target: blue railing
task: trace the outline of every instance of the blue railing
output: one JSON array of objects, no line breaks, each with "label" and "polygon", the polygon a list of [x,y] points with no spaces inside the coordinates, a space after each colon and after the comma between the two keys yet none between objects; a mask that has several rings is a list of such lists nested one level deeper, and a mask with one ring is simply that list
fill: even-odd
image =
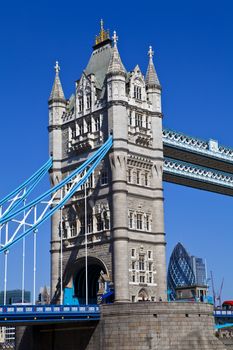
[{"label": "blue railing", "polygon": [[39,322],[43,323],[54,322],[59,322],[93,320],[99,320],[100,316],[100,309],[99,305],[68,305],[70,306],[64,305],[7,305],[3,306],[0,306],[0,325],[8,324],[23,323],[32,323]]}]

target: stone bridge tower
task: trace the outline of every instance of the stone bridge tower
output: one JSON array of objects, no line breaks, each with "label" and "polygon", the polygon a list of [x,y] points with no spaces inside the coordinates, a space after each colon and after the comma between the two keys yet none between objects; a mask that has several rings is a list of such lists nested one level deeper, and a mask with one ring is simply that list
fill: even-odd
[{"label": "stone bridge tower", "polygon": [[[113,147],[87,183],[87,225],[85,229],[84,206],[84,188],[78,190],[62,211],[63,259],[63,290],[70,289],[73,298],[79,303],[85,302],[85,253],[84,244],[86,231],[88,242],[88,303],[96,302],[100,284],[100,280],[114,289],[115,301],[130,301],[166,299],[166,276],[162,173],[163,159],[161,99],[161,88],[153,63],[153,50],[149,49],[149,62],[145,79],[138,65],[132,71],[127,72],[121,60],[117,46],[117,37],[115,31],[112,40],[101,22],[101,32],[96,38],[91,57],[79,80],[77,80],[74,94],[66,101],[59,76],[59,68],[56,64],[56,75],[49,101],[49,123],[50,151],[54,161],[51,176],[52,184],[67,176],[76,168],[105,141],[110,133],[113,135]],[[52,218],[51,243],[51,289],[54,302],[60,300],[60,214],[56,213]]]}]

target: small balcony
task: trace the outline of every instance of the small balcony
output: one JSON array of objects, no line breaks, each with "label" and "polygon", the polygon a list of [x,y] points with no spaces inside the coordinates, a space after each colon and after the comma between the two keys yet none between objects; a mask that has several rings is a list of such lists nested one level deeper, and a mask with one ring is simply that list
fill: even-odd
[{"label": "small balcony", "polygon": [[151,130],[144,127],[138,126],[129,126],[128,129],[129,138],[135,142],[136,144],[147,147],[152,147],[152,134]]},{"label": "small balcony", "polygon": [[100,131],[96,131],[94,132],[87,132],[81,135],[76,135],[78,136],[73,137],[71,141],[69,141],[69,152],[73,152],[74,151],[77,153],[82,153],[86,151],[90,150],[100,145],[103,141],[102,132]]}]

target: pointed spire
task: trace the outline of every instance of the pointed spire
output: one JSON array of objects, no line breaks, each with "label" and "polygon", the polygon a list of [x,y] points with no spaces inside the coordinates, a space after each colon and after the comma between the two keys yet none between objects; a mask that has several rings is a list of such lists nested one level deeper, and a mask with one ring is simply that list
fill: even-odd
[{"label": "pointed spire", "polygon": [[59,100],[65,102],[65,98],[61,83],[59,75],[60,67],[58,61],[56,61],[56,64],[54,68],[56,73],[55,76],[55,78],[51,93],[49,98],[49,102],[56,100]]},{"label": "pointed spire", "polygon": [[112,39],[113,41],[112,56],[109,64],[108,71],[107,73],[109,74],[118,73],[126,75],[126,70],[121,60],[120,55],[118,50],[117,45],[118,38],[116,34],[116,31],[114,31]]},{"label": "pointed spire", "polygon": [[160,83],[155,69],[153,61],[154,51],[152,50],[152,46],[149,46],[148,57],[149,55],[149,62],[148,66],[145,80],[146,84],[146,86],[160,86]]}]

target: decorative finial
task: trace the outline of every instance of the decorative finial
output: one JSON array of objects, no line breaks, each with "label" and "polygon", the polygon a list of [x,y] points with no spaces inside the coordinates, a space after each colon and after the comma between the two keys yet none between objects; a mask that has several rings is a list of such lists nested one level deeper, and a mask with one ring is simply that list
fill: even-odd
[{"label": "decorative finial", "polygon": [[149,46],[149,49],[148,54],[150,59],[152,59],[154,54],[154,51],[152,50],[152,46]]},{"label": "decorative finial", "polygon": [[60,69],[60,67],[58,61],[56,61],[56,63],[54,67],[55,71],[58,76]]},{"label": "decorative finial", "polygon": [[100,32],[98,36],[97,34],[95,41],[95,45],[99,44],[99,43],[103,42],[108,39],[109,39],[109,31],[104,29],[104,23],[102,18],[100,21]]},{"label": "decorative finial", "polygon": [[101,31],[105,30],[104,29],[104,23],[102,18],[100,21]]},{"label": "decorative finial", "polygon": [[118,36],[116,35],[116,31],[113,32],[113,37],[112,37],[114,45],[115,48],[117,46]]}]

